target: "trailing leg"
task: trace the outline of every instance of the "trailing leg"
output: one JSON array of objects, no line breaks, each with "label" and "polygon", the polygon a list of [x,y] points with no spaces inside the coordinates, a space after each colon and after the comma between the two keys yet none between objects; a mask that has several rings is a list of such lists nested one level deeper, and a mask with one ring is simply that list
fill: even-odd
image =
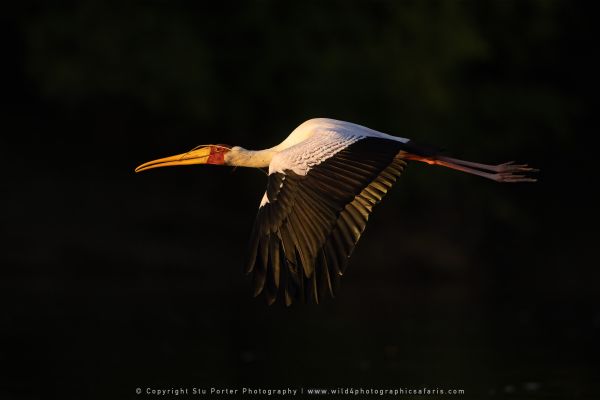
[{"label": "trailing leg", "polygon": [[520,165],[509,162],[497,165],[491,165],[467,161],[443,156],[425,157],[409,153],[405,153],[402,158],[409,160],[413,160],[427,163],[433,165],[438,165],[457,170],[463,172],[479,176],[499,182],[536,182],[537,179],[522,174],[528,172],[537,172],[538,170],[525,164]]}]

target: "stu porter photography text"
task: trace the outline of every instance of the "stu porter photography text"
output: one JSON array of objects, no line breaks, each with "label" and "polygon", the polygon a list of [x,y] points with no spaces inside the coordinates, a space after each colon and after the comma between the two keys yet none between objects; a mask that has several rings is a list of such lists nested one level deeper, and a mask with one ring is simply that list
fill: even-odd
[{"label": "stu porter photography text", "polygon": [[387,396],[416,395],[465,395],[464,389],[452,389],[446,390],[437,388],[433,389],[429,388],[358,388],[351,387],[341,388],[251,388],[247,387],[239,388],[200,388],[196,387],[188,388],[183,387],[177,388],[155,388],[147,387],[144,389],[140,388],[136,388],[136,394],[140,395],[161,396],[219,396],[240,395],[257,396],[255,395],[270,396],[322,395],[340,395],[355,396],[364,395]]}]

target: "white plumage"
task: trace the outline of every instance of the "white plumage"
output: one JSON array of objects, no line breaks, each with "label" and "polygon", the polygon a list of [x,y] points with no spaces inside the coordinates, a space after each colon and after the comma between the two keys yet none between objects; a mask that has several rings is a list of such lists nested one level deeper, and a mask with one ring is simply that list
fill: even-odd
[{"label": "white plumage", "polygon": [[357,124],[325,118],[316,118],[304,122],[279,144],[266,150],[253,151],[224,145],[206,145],[183,154],[160,159],[143,164],[136,171],[165,166],[200,164],[210,164],[262,168],[268,168],[267,190],[262,197],[252,235],[246,272],[254,274],[254,295],[264,292],[270,304],[281,294],[288,305],[295,299],[318,301],[327,291],[333,297],[335,286],[344,271],[349,257],[365,228],[369,215],[403,171],[407,160],[414,160],[450,168],[501,182],[535,182],[534,178],[526,177],[523,173],[537,171],[527,166],[510,163],[490,165],[450,158],[415,144],[410,139],[389,135]]}]

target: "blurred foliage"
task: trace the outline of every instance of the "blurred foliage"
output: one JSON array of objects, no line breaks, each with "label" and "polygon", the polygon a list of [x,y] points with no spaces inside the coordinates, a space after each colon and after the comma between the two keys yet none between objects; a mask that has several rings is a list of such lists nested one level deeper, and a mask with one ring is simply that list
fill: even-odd
[{"label": "blurred foliage", "polygon": [[[555,82],[556,60],[551,49],[561,36],[556,17],[564,4],[551,1],[528,2],[502,1],[480,3],[443,1],[403,2],[364,1],[358,2],[248,2],[235,7],[165,2],[110,3],[84,0],[71,7],[43,6],[43,11],[26,19],[27,72],[48,99],[76,103],[100,96],[128,98],[157,113],[169,113],[194,120],[217,119],[225,129],[289,127],[290,119],[295,123],[311,116],[321,115],[352,119],[400,134],[415,132],[433,141],[446,134],[448,144],[464,144],[472,135],[469,119],[480,118],[491,125],[480,143],[506,143],[507,130],[530,129],[535,122],[548,121],[542,128],[564,128],[569,105],[560,98]],[[282,137],[278,131],[272,138]]]},{"label": "blurred foliage", "polygon": [[[138,384],[217,383],[361,384],[387,383],[463,385],[484,394],[541,386],[541,394],[573,396],[585,392],[598,371],[598,270],[595,265],[597,195],[593,194],[595,150],[588,138],[594,135],[597,64],[594,58],[593,14],[584,1],[533,0],[449,1],[282,1],[220,2],[84,0],[70,3],[46,2],[14,3],[1,17],[7,43],[6,103],[1,112],[8,132],[0,137],[0,175],[4,183],[0,229],[5,243],[0,291],[12,305],[1,331],[12,345],[0,358],[12,360],[14,380],[0,387],[0,394],[26,393],[33,381],[66,387],[75,375],[81,397],[115,397]],[[378,207],[353,257],[338,299],[318,307],[269,308],[251,299],[240,273],[247,237],[266,179],[260,172],[220,168],[164,170],[134,176],[132,169],[143,161],[181,152],[201,143],[227,143],[260,149],[280,142],[296,125],[311,117],[338,118],[445,149],[454,156],[485,162],[524,161],[542,169],[537,185],[499,185],[447,170],[412,163],[387,199]]]}]

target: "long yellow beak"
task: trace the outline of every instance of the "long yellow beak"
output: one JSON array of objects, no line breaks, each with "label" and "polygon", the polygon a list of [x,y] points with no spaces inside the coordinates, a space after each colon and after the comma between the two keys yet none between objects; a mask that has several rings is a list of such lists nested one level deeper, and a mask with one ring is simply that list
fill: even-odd
[{"label": "long yellow beak", "polygon": [[[190,165],[197,164],[222,164],[223,156],[227,149],[220,149],[213,146],[206,146],[189,152],[159,159],[147,162],[139,166],[135,170],[135,172],[139,172],[150,169],[162,167]],[[219,158],[221,162],[216,162]]]}]

